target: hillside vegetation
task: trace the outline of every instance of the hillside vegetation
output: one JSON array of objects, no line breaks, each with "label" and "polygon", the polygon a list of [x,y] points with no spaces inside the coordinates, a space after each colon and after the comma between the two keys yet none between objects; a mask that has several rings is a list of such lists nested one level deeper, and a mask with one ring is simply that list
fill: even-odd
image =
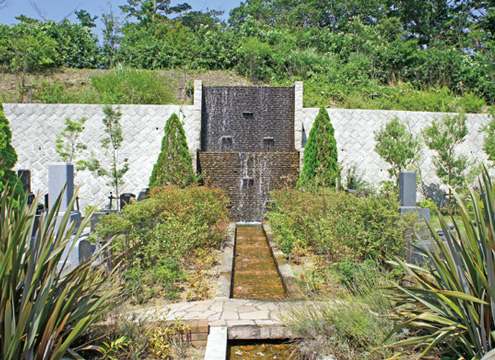
[{"label": "hillside vegetation", "polygon": [[[172,6],[169,1],[158,2],[155,9],[151,0],[129,0],[121,9],[125,17],[121,18],[111,11],[98,19],[83,11],[79,11],[77,23],[41,21],[20,16],[21,23],[13,26],[0,25],[0,69],[5,74],[14,74],[15,95],[4,90],[2,96],[4,100],[26,101],[27,97],[20,94],[21,85],[32,84],[37,101],[48,102],[96,102],[130,101],[134,103],[158,103],[177,102],[177,88],[172,81],[142,71],[133,73],[131,69],[154,70],[174,70],[184,74],[183,79],[209,71],[227,71],[245,77],[253,84],[291,85],[295,81],[305,81],[304,106],[331,106],[349,108],[479,112],[495,100],[494,62],[495,11],[491,0],[443,1],[382,0],[364,1],[339,0],[334,2],[282,0],[247,0],[231,12],[227,23],[219,20],[220,12],[214,10],[194,11],[186,4]],[[107,92],[119,80],[91,78],[80,86],[89,86],[91,91],[66,99],[67,84],[53,80],[53,75],[46,81],[29,82],[28,74],[41,74],[61,68],[84,69],[116,69],[122,73],[132,73],[122,91],[134,93],[131,98]],[[101,19],[104,26],[101,44],[92,29]],[[163,93],[159,97],[148,96],[146,88],[155,89],[163,85]],[[192,86],[189,81],[179,87]],[[78,84],[73,92],[79,94]],[[133,89],[142,89],[138,95]]]}]

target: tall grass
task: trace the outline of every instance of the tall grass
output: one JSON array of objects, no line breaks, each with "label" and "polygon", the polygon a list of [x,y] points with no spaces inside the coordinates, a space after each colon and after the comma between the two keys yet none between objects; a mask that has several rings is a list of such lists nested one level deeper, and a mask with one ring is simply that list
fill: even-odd
[{"label": "tall grass", "polygon": [[454,235],[447,225],[445,220],[439,215],[440,221],[446,241],[444,243],[430,224],[433,250],[425,249],[424,253],[431,262],[431,267],[426,269],[408,264],[397,258],[394,260],[412,277],[407,283],[395,285],[398,324],[393,333],[401,332],[405,327],[411,332],[412,336],[395,344],[410,349],[421,349],[421,357],[437,347],[467,359],[495,359],[495,351],[495,192],[490,178],[485,169],[480,180],[480,191],[483,207],[479,201],[480,195],[471,190],[470,199],[474,215],[471,217],[465,202],[456,194],[460,217],[466,231],[461,231],[457,220],[453,219],[458,236]]},{"label": "tall grass", "polygon": [[[387,348],[382,347],[382,342],[393,328],[393,324],[388,317],[393,308],[388,292],[382,289],[387,286],[387,278],[382,268],[374,266],[368,266],[367,271],[356,274],[353,283],[347,283],[345,295],[337,299],[306,302],[291,305],[289,311],[284,320],[296,337],[300,339],[298,347],[302,359],[314,359],[314,354],[325,355],[332,355],[342,360],[367,359],[371,360],[384,359],[393,355],[393,351]],[[398,338],[387,340],[391,343]]]},{"label": "tall grass", "polygon": [[100,75],[92,76],[89,86],[74,87],[69,84],[57,82],[53,83],[45,81],[36,87],[34,95],[35,100],[44,103],[70,103],[93,104],[167,104],[172,103],[175,99],[173,92],[170,86],[170,79],[159,73],[143,70],[139,70],[122,67],[118,67]]},{"label": "tall grass", "polygon": [[[84,332],[106,310],[115,291],[109,285],[109,276],[93,269],[92,264],[97,254],[70,271],[65,272],[57,266],[63,258],[64,250],[72,243],[72,235],[79,237],[91,216],[75,231],[74,224],[69,223],[69,211],[61,219],[57,218],[61,201],[59,197],[50,213],[40,216],[38,230],[34,233],[37,204],[36,202],[29,206],[25,203],[17,204],[9,192],[4,190],[0,195],[0,357],[4,359],[61,359],[76,338]],[[74,205],[75,195],[68,208]]]}]

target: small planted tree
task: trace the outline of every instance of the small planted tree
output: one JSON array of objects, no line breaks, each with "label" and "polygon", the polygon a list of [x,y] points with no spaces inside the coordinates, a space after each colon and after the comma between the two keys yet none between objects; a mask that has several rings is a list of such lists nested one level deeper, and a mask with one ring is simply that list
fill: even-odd
[{"label": "small planted tree", "polygon": [[401,123],[397,117],[394,117],[391,121],[385,124],[375,135],[375,152],[390,165],[388,172],[391,179],[394,184],[398,185],[399,174],[416,161],[421,148],[419,139],[418,139],[411,133],[407,129],[406,125]]},{"label": "small planted tree", "polygon": [[438,121],[434,120],[430,126],[423,130],[423,134],[425,142],[429,149],[436,151],[437,155],[434,157],[433,161],[437,169],[436,173],[443,183],[450,186],[449,193],[449,199],[452,199],[452,189],[459,186],[464,182],[463,173],[468,167],[468,160],[467,156],[457,155],[455,151],[456,146],[463,143],[468,132],[466,124],[466,115],[460,114],[452,117],[447,115]]},{"label": "small planted tree", "polygon": [[190,156],[184,129],[177,115],[174,112],[168,120],[165,126],[165,133],[162,142],[161,152],[156,163],[153,168],[149,183],[150,188],[157,186],[175,185],[183,188],[197,181],[197,178],[192,167],[192,160]]},{"label": "small planted tree", "polygon": [[481,128],[481,131],[487,134],[483,140],[483,144],[482,148],[488,156],[488,160],[489,160],[495,163],[495,110],[492,108],[490,108],[490,121],[486,125]]},{"label": "small planted tree", "polygon": [[80,136],[84,129],[84,125],[88,118],[83,117],[73,122],[69,117],[65,119],[65,127],[61,133],[56,137],[56,151],[62,161],[71,163],[75,162],[79,169],[84,169],[84,161],[76,162],[76,159],[80,152],[88,148],[84,143],[80,141]]},{"label": "small planted tree", "polygon": [[119,109],[115,109],[109,105],[104,105],[103,110],[104,114],[103,123],[105,127],[105,134],[107,135],[101,142],[102,147],[107,150],[106,154],[111,156],[111,163],[110,168],[105,168],[101,167],[100,161],[94,157],[90,160],[83,163],[91,171],[99,176],[110,178],[107,184],[115,189],[116,198],[118,199],[120,194],[119,190],[120,186],[124,183],[122,178],[128,170],[128,160],[126,157],[122,162],[119,158],[119,150],[123,142],[122,129],[120,122],[120,119],[122,115]]},{"label": "small planted tree", "polygon": [[331,186],[339,176],[338,157],[338,151],[336,141],[334,135],[334,129],[330,121],[329,115],[323,106],[316,117],[312,128],[310,132],[307,144],[305,148],[303,159],[304,163],[300,178],[298,182],[298,187],[305,186],[315,181],[316,177],[319,184],[325,186]]},{"label": "small planted tree", "polygon": [[3,108],[0,103],[0,191],[3,191],[8,185],[11,189],[16,188],[14,194],[17,198],[23,192],[21,183],[17,183],[17,177],[15,173],[12,169],[17,161],[17,155],[15,150],[11,144],[11,137],[12,135],[9,123],[3,112]]}]

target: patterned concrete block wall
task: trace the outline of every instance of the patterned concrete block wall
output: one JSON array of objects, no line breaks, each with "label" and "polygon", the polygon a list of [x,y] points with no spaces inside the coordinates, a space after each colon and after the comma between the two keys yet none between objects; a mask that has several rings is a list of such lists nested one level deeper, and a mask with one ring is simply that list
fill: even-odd
[{"label": "patterned concrete block wall", "polygon": [[[16,169],[23,168],[32,169],[32,190],[42,195],[47,192],[48,164],[59,160],[55,150],[56,135],[63,131],[65,118],[69,117],[74,120],[84,116],[88,118],[80,140],[88,146],[82,157],[88,158],[93,153],[107,165],[111,162],[110,158],[100,146],[100,141],[104,136],[102,105],[37,104],[4,104],[4,112],[10,122],[13,134],[13,145],[19,157]],[[193,121],[193,106],[120,105],[124,141],[119,155],[121,159],[129,158],[129,170],[125,175],[121,193],[130,192],[136,194],[142,189],[147,187],[152,168],[157,159],[161,146],[165,123],[174,111],[183,121],[190,152],[194,160],[200,145],[200,123]],[[88,170],[77,172],[75,182],[80,188],[80,204],[82,209],[89,205],[107,206],[111,187],[106,185],[107,179],[93,176]]]},{"label": "patterned concrete block wall", "polygon": [[[48,164],[59,160],[55,152],[55,137],[63,130],[65,117],[76,119],[82,116],[88,117],[82,139],[88,146],[85,156],[93,152],[101,159],[105,156],[99,142],[103,136],[102,109],[100,105],[32,104],[4,104],[4,111],[10,122],[13,133],[13,144],[20,158],[15,169],[27,168],[32,170],[32,189],[41,194],[47,193]],[[136,194],[147,185],[151,171],[160,150],[165,122],[174,111],[183,119],[190,151],[195,158],[196,150],[200,149],[201,115],[201,103],[192,106],[121,105],[124,142],[120,155],[129,159],[130,169],[124,178],[125,182],[121,192],[131,192]],[[387,165],[374,151],[374,133],[395,116],[409,124],[411,131],[417,134],[434,119],[446,115],[441,113],[332,109],[328,110],[335,132],[339,153],[339,159],[345,168],[354,165],[366,181],[376,184],[388,178]],[[108,205],[107,198],[111,189],[103,178],[97,178],[87,171],[81,171],[76,177],[76,184],[81,186],[80,196],[82,209],[88,205]],[[302,144],[304,136],[308,136],[314,120],[318,112],[317,108],[302,108],[302,84],[295,84],[295,110],[294,133],[295,148],[303,154]],[[469,132],[466,142],[459,148],[460,152],[467,155],[472,159],[486,160],[486,156],[481,148],[483,136],[478,129],[490,119],[487,115],[479,114],[467,115]],[[423,149],[420,165],[423,179],[428,183],[439,183],[432,161],[433,152]],[[201,98],[200,94],[195,98]]]},{"label": "patterned concrete block wall", "polygon": [[[339,152],[339,160],[347,170],[351,166],[356,166],[358,171],[367,182],[377,185],[382,181],[388,180],[388,164],[380,158],[374,150],[375,143],[374,134],[382,128],[384,124],[396,117],[406,124],[413,133],[417,135],[435,119],[440,119],[444,116],[453,114],[420,112],[364,110],[328,109],[327,110],[335,130],[335,135]],[[489,116],[484,114],[467,114],[467,124],[469,132],[464,143],[458,147],[459,153],[465,154],[472,160],[486,161],[487,157],[482,148],[484,134],[479,132],[481,126],[489,121]],[[302,139],[304,135],[297,135],[302,133],[304,128],[305,135],[308,136],[319,109],[315,108],[305,108],[296,113],[296,150],[301,151],[301,159],[303,156]],[[435,173],[435,167],[432,160],[435,153],[424,146],[421,158],[418,164],[421,172],[422,179],[427,183],[441,183]]]},{"label": "patterned concrete block wall", "polygon": [[242,153],[226,152],[199,152],[199,159],[200,168],[206,174],[206,182],[226,191],[232,204],[231,219],[237,221],[262,221],[269,198],[269,192],[282,187],[287,179],[297,180],[299,172],[299,154],[295,152],[246,152]]}]

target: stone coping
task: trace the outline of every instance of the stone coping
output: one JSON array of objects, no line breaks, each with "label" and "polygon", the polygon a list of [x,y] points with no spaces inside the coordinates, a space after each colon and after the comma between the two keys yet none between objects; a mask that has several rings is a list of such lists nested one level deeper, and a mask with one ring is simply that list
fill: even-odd
[{"label": "stone coping", "polygon": [[236,227],[236,222],[231,222],[228,227],[227,232],[226,238],[223,245],[223,253],[222,262],[220,267],[218,279],[217,284],[217,290],[216,294],[215,299],[229,299],[231,296],[232,280],[234,259],[235,249]]},{"label": "stone coping", "polygon": [[262,225],[269,244],[270,250],[274,259],[286,293],[288,298],[292,300],[300,300],[304,299],[304,295],[288,262],[285,255],[277,246],[274,240],[274,235],[270,226],[267,222],[263,222]]}]

